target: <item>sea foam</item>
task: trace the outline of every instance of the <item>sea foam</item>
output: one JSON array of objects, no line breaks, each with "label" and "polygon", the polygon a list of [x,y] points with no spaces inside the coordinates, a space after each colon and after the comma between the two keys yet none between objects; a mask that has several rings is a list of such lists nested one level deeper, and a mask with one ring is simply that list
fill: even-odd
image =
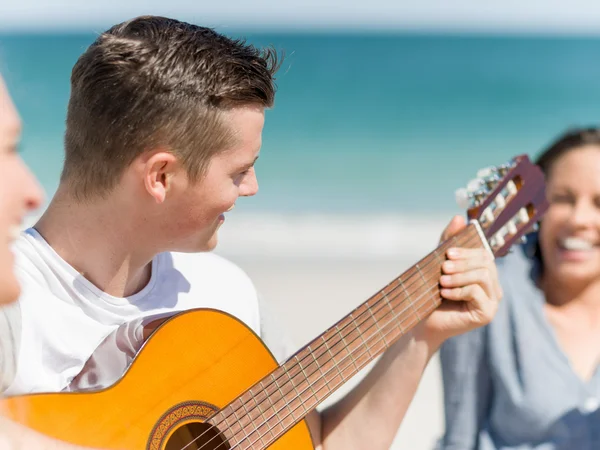
[{"label": "sea foam", "polygon": [[228,216],[219,233],[218,253],[230,256],[265,258],[331,258],[340,259],[369,258],[384,259],[419,255],[423,256],[437,246],[441,232],[451,217],[440,216],[414,215],[307,214],[290,214],[264,213],[260,214],[244,214]]}]

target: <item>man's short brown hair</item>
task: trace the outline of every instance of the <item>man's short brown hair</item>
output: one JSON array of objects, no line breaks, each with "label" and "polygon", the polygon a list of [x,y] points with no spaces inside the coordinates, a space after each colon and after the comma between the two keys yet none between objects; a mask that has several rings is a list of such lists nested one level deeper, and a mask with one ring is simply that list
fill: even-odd
[{"label": "man's short brown hair", "polygon": [[221,119],[223,111],[236,106],[257,105],[268,108],[273,105],[275,93],[274,75],[278,66],[277,53],[270,48],[258,49],[240,40],[231,39],[210,29],[163,17],[143,16],[114,26],[100,35],[81,56],[73,68],[71,79],[71,95],[68,107],[65,141],[65,162],[61,179],[79,199],[108,193],[117,183],[126,167],[144,151],[162,147],[174,153],[182,162],[192,180],[198,180],[212,155],[232,145],[233,135]]}]

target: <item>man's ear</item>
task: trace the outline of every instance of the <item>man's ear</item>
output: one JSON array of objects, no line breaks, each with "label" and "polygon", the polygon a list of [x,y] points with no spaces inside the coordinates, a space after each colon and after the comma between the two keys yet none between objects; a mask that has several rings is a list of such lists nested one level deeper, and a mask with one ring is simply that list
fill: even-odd
[{"label": "man's ear", "polygon": [[172,153],[165,151],[160,151],[150,154],[143,162],[141,160],[145,190],[154,198],[157,203],[162,203],[166,200],[167,192],[171,189],[172,179],[177,169],[178,165],[177,158]]}]

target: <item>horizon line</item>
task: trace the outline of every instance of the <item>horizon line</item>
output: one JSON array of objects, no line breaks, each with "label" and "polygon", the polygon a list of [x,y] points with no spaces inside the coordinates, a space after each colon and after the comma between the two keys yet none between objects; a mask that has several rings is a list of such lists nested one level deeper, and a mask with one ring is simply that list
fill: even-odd
[{"label": "horizon line", "polygon": [[[526,37],[600,37],[600,27],[574,27],[564,26],[488,26],[448,25],[443,26],[422,24],[383,24],[371,23],[367,24],[339,23],[313,24],[309,23],[265,23],[255,24],[238,22],[225,25],[207,22],[204,26],[223,32],[227,30],[234,32],[298,34],[405,34],[473,36]],[[46,23],[27,26],[11,24],[7,26],[0,21],[0,35],[19,34],[92,34],[104,31],[119,21],[83,24],[79,23],[50,25]],[[187,22],[194,23],[193,19]]]}]

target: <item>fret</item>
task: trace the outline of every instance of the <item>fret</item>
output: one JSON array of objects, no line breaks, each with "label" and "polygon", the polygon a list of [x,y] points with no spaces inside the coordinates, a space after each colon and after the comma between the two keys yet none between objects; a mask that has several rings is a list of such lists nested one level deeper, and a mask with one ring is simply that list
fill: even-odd
[{"label": "fret", "polygon": [[[445,258],[441,258],[439,253],[437,249],[432,253],[435,257],[437,265],[439,266],[439,271],[441,275],[441,268]],[[438,290],[436,292],[432,297],[432,303],[434,308],[438,306],[441,302],[441,297]]]},{"label": "fret", "polygon": [[[283,404],[283,408],[278,411],[282,412],[284,407],[289,412],[280,419],[280,423],[284,431],[288,429],[296,423],[296,420],[294,415],[294,411],[290,406],[290,402],[286,401],[286,399],[282,397]],[[285,371],[286,374],[291,381],[289,373]],[[276,379],[275,382],[279,389],[280,388],[278,383]],[[292,381],[292,385],[295,391],[295,387]],[[295,395],[298,395],[297,390]]]},{"label": "fret", "polygon": [[[269,441],[265,442],[263,439],[265,436],[265,434],[261,434],[257,429],[257,433],[259,433],[259,438],[263,448],[265,448],[268,442]],[[255,444],[258,441],[254,441]]]},{"label": "fret", "polygon": [[[290,412],[290,415],[292,412],[287,401],[286,400],[285,396],[282,396],[283,406],[287,408]],[[277,378],[276,380],[272,373],[271,376],[272,377],[274,382],[277,387],[278,391],[281,392],[281,389],[278,383]],[[287,374],[287,370],[285,373]],[[289,379],[289,375],[288,373],[288,377]],[[277,411],[281,411],[281,408],[280,410]],[[293,382],[292,385],[293,387]]]},{"label": "fret", "polygon": [[[385,335],[383,333],[379,325],[379,322],[373,314],[371,308],[369,308],[369,311],[370,315],[374,322],[377,329],[377,333],[378,333],[384,345],[384,348],[388,347],[388,346]],[[380,341],[376,341],[376,343],[378,342]]]},{"label": "fret", "polygon": [[[421,297],[423,293],[422,290],[424,286],[426,288],[427,283],[420,268],[418,264],[415,265],[417,272],[418,273],[422,281],[422,286],[418,288],[416,298],[413,300],[418,301]],[[419,314],[417,309],[415,309],[414,302],[410,302],[413,307],[413,309],[414,309],[418,319],[421,320],[421,316]]]},{"label": "fret", "polygon": [[340,362],[344,357],[345,354],[348,354],[348,350],[345,343],[340,331],[337,325],[335,327],[335,333],[332,338],[331,341],[333,341],[333,337],[337,339],[333,345],[328,345],[328,350],[329,350],[335,365],[338,366]]},{"label": "fret", "polygon": [[[343,379],[347,380],[352,376],[359,371],[350,349],[351,349],[346,340],[344,336],[340,334],[342,338],[342,342],[344,346],[345,354],[339,353],[342,357],[338,364],[340,367],[343,363],[347,363],[348,358],[350,358],[350,362],[355,368],[348,364],[344,365],[341,369],[338,369],[342,375]],[[358,338],[360,338],[364,345],[366,345],[362,333],[358,329]],[[347,370],[345,369],[350,369],[349,374],[346,375]]]},{"label": "fret", "polygon": [[352,344],[356,346],[360,344],[358,339],[362,333],[361,328],[355,323],[350,324],[344,329],[338,331],[340,339],[336,345],[340,344],[339,347],[339,351],[335,351],[339,356],[340,360],[344,358],[347,354],[351,353],[352,349]]},{"label": "fret", "polygon": [[246,438],[246,434],[244,429],[241,424],[237,419],[237,414],[234,411],[234,419],[236,419],[236,420],[232,426],[230,426],[230,429],[236,441],[238,442]]},{"label": "fret", "polygon": [[[268,428],[267,432],[268,431],[272,433],[269,427],[268,421],[268,417],[266,416],[265,415],[265,411],[263,411],[262,406],[262,402],[258,402],[255,394],[254,393],[253,389],[252,387],[249,391],[252,399],[253,399],[255,405],[254,409],[258,409],[259,412],[263,422],[263,425],[262,425],[258,427],[259,431],[262,426],[266,426]],[[261,385],[262,387],[262,383],[261,381]]]},{"label": "fret", "polygon": [[247,425],[251,425],[254,429],[251,431],[250,435],[251,435],[255,432],[257,432],[256,424],[254,422],[251,415],[247,409],[246,406],[246,402],[241,400],[240,399],[240,403],[241,403],[246,416],[250,419],[250,423]]},{"label": "fret", "polygon": [[[354,365],[357,373],[359,370],[354,360],[352,352],[355,350],[348,344],[343,336],[342,337],[342,342],[343,340],[345,347],[346,345],[348,356],[344,357],[344,361],[349,355],[351,361]],[[350,316],[355,327],[358,331],[358,334],[361,340],[363,345],[367,347],[367,349],[370,354],[370,350],[369,350],[366,342],[365,342],[363,334],[359,326],[356,325],[355,319],[352,312]],[[355,342],[357,341],[352,341]]]},{"label": "fret", "polygon": [[[260,382],[261,387],[265,391],[266,395],[266,399],[269,401],[270,408],[274,412],[269,420],[274,420],[275,424],[271,427],[271,431],[274,436],[278,436],[280,432],[284,431],[282,426],[280,423],[279,411],[276,408],[271,398],[271,395],[269,395],[263,384],[262,379]],[[277,427],[281,427],[281,431],[272,431]]]},{"label": "fret", "polygon": [[[298,361],[296,356],[296,360],[300,366],[302,372],[304,376],[308,381],[308,386],[310,389],[312,393],[311,397],[319,398],[318,397],[318,395],[313,386],[319,379],[319,375],[318,375],[315,370],[311,375],[316,375],[316,379],[314,384],[313,382],[309,375],[305,372],[303,365]],[[310,397],[306,399],[301,403],[305,410],[304,412],[307,412],[306,405],[305,407],[305,402],[309,400],[310,398]],[[310,353],[310,347],[308,347],[309,351]],[[317,367],[319,367],[318,364],[317,362]],[[305,391],[302,392],[306,392],[306,389]]]},{"label": "fret", "polygon": [[[242,422],[239,417],[237,413],[238,408],[235,407],[232,402],[232,411],[235,418],[236,422],[240,426],[240,430],[234,434],[236,434],[236,435],[240,432],[244,433],[243,434],[242,438],[237,440],[240,442],[248,438],[248,434],[247,433],[244,425],[242,425]],[[241,400],[238,399],[240,402],[241,404]]]},{"label": "fret", "polygon": [[422,281],[423,281],[423,286],[426,286],[427,284],[427,282],[421,270],[421,269],[417,263],[415,266],[417,270],[417,272],[420,276]]},{"label": "fret", "polygon": [[331,370],[335,365],[335,361],[330,358],[330,354],[328,352],[329,347],[327,342],[321,335],[321,340],[313,343],[316,347],[313,353],[313,357],[317,362],[320,366],[320,369],[326,374],[330,374]]},{"label": "fret", "polygon": [[380,325],[381,330],[386,337],[385,340],[389,345],[389,340],[387,337],[387,331],[384,332],[390,324],[393,326],[396,317],[395,312],[389,303],[383,299],[379,299],[379,306],[376,310],[375,315]]},{"label": "fret", "polygon": [[[296,398],[300,401],[300,405],[304,406],[304,404],[302,398],[301,393],[299,393],[296,387],[295,383],[288,372],[286,370],[286,373],[289,379],[296,394]],[[307,380],[308,378],[301,364],[300,365],[296,355],[294,358],[296,362],[296,365],[300,367],[302,373]],[[294,413],[295,409],[293,410],[292,411],[292,415],[295,419]]]},{"label": "fret", "polygon": [[[341,356],[341,360],[338,363],[338,364],[342,362],[350,353],[349,346],[344,336],[338,331],[339,335],[341,339],[341,343],[343,344],[343,349],[337,354]],[[340,352],[345,351],[345,354],[344,354]],[[336,331],[338,329],[337,325],[336,327]],[[359,331],[359,335],[363,335],[360,333]]]},{"label": "fret", "polygon": [[339,338],[333,345],[329,346],[330,351],[333,351],[335,363],[338,364],[338,358],[343,358],[344,352],[348,352],[347,351],[345,343],[342,338],[341,334],[337,325],[335,327],[335,332],[334,336]]},{"label": "fret", "polygon": [[389,309],[393,317],[393,321],[395,325],[397,325],[400,329],[401,333],[404,333],[404,330],[402,326],[401,321],[399,321],[394,308],[392,306],[388,296],[385,290],[381,290],[382,295],[383,293],[383,298],[385,299],[385,303]]},{"label": "fret", "polygon": [[251,448],[251,443],[247,437],[245,437],[239,441],[237,445],[237,448],[239,448],[242,450],[247,450]]},{"label": "fret", "polygon": [[327,372],[324,373],[321,367],[321,365],[315,357],[313,352],[310,346],[308,348],[311,355],[319,371],[322,380],[323,379],[325,382],[325,387],[329,387],[327,385],[326,374]]},{"label": "fret", "polygon": [[[231,414],[227,412],[232,409],[229,405],[221,410],[207,421],[209,424],[221,430],[226,440],[232,445],[237,444],[238,440],[236,433],[232,428],[236,425],[241,428],[238,422],[233,422],[233,427],[230,423],[230,417],[232,418]],[[225,427],[222,426],[224,421]]]},{"label": "fret", "polygon": [[[332,365],[337,371],[338,375],[336,375],[336,377],[340,377],[343,382],[344,378],[341,372],[333,354],[332,353],[326,340],[322,337],[325,347],[330,359],[331,362],[332,360]],[[332,380],[333,381],[334,377]]]},{"label": "fret", "polygon": [[[403,317],[402,322],[405,322],[407,318],[412,319],[412,317],[408,315],[408,309],[412,309],[417,318],[416,324],[420,321],[420,316],[417,309],[415,307],[414,303],[410,297],[407,290],[405,285],[401,279],[398,279],[405,295],[409,308],[406,308],[400,313],[404,316],[409,316],[407,317]],[[405,328],[411,329],[413,324],[411,319],[409,326]]]},{"label": "fret", "polygon": [[410,296],[408,293],[404,283],[401,277],[399,277],[398,280],[402,289],[406,300],[410,301]]},{"label": "fret", "polygon": [[291,391],[302,391],[299,387],[297,380],[299,379],[301,380],[300,385],[305,378],[301,370],[301,366],[297,363],[298,361],[298,355],[302,354],[302,359],[304,359],[305,349],[304,349],[294,357],[296,359],[289,359],[281,370],[287,372],[287,376],[290,381],[283,384],[290,386],[288,390],[282,390],[284,396],[294,393]]},{"label": "fret", "polygon": [[255,430],[251,435],[251,436],[255,434],[256,434],[256,436],[252,438],[250,438],[246,441],[248,446],[247,448],[250,449],[256,448],[255,444],[256,444],[260,441],[263,449],[264,447],[265,449],[265,442],[263,441],[263,437],[258,430]]}]

